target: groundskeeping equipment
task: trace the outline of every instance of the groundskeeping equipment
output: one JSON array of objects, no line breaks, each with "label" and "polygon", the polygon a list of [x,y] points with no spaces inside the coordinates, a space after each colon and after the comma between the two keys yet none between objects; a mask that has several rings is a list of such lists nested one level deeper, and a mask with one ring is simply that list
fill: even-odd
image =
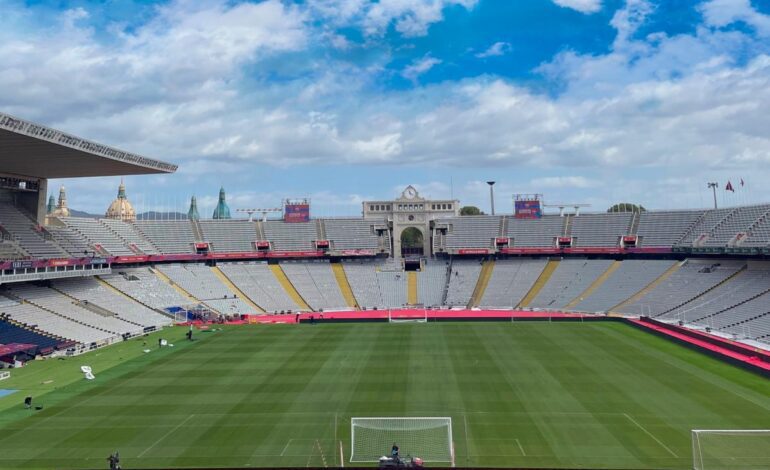
[{"label": "groundskeeping equipment", "polygon": [[421,458],[425,462],[442,462],[454,464],[454,449],[452,437],[452,420],[448,417],[352,417],[351,422],[351,452],[350,463],[378,462],[381,456],[390,456],[391,447],[395,444],[399,447],[399,455],[403,458],[409,456]]},{"label": "groundskeeping equipment", "polygon": [[737,470],[752,469],[770,469],[770,430],[692,430],[693,470],[720,470],[733,469]]}]

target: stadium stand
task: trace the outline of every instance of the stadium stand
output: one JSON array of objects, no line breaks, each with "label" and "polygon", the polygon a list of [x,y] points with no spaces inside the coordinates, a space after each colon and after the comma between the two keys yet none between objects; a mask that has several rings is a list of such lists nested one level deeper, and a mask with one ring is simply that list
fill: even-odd
[{"label": "stadium stand", "polygon": [[442,306],[447,285],[449,263],[444,261],[438,260],[434,261],[430,260],[426,260],[423,264],[421,271],[417,276],[418,303],[428,307]]},{"label": "stadium stand", "polygon": [[379,242],[377,234],[373,231],[373,226],[371,221],[358,218],[331,218],[322,220],[325,227],[326,237],[333,242],[332,248],[336,250],[377,250],[379,246]]},{"label": "stadium stand", "polygon": [[48,225],[47,229],[55,241],[72,256],[79,257],[92,253],[94,250],[89,241],[77,232],[65,226]]},{"label": "stadium stand", "polygon": [[95,305],[105,310],[112,312],[120,319],[148,328],[156,328],[171,324],[171,319],[139,303],[113,291],[103,286],[94,278],[84,278],[80,279],[69,279],[57,280],[53,284],[56,289],[72,297]]},{"label": "stadium stand", "polygon": [[190,222],[186,220],[165,220],[161,221],[145,220],[140,220],[135,222],[136,226],[140,233],[164,254],[193,253],[193,248],[194,240],[192,228]]},{"label": "stadium stand", "polygon": [[132,255],[137,254],[129,248],[123,240],[122,240],[105,225],[96,219],[71,217],[61,219],[69,228],[76,232],[89,241],[89,245],[93,247],[100,246],[107,254],[116,255]]},{"label": "stadium stand", "polygon": [[299,306],[294,302],[277,280],[265,262],[248,262],[246,263],[219,263],[218,266],[227,277],[235,285],[256,304],[267,312],[274,313],[290,311],[296,312],[300,310]]},{"label": "stadium stand", "polygon": [[482,266],[481,262],[477,260],[453,260],[450,266],[451,273],[447,292],[446,301],[447,306],[453,307],[459,306],[466,307],[470,301],[477,283]]},{"label": "stadium stand", "polygon": [[111,219],[100,219],[100,222],[107,227],[122,240],[124,244],[130,247],[133,246],[137,248],[142,254],[159,254],[159,250],[155,247],[139,233],[134,225],[123,221]]},{"label": "stadium stand", "polygon": [[161,310],[173,307],[180,307],[189,304],[189,300],[182,296],[171,286],[157,277],[148,267],[129,269],[121,269],[116,273],[100,276],[100,278],[122,292],[148,307]]},{"label": "stadium stand", "polygon": [[[22,248],[29,256],[40,259],[68,257],[68,253],[56,244],[54,240],[50,237],[46,238],[46,231],[40,228],[36,222],[12,204],[5,202],[0,202],[0,225],[18,245],[18,247]],[[13,256],[13,251],[19,250],[5,250]]]},{"label": "stadium stand", "polygon": [[213,274],[208,266],[197,264],[169,264],[155,267],[187,292],[221,314],[230,315],[255,314],[252,308],[236,296]]},{"label": "stadium stand", "polygon": [[563,309],[583,292],[613,264],[611,260],[563,259],[536,297],[530,302],[529,307],[534,308]]},{"label": "stadium stand", "polygon": [[512,246],[519,247],[554,247],[556,238],[564,235],[564,229],[567,218],[556,215],[545,215],[539,219],[518,219],[514,217],[507,217],[507,236],[512,239]]},{"label": "stadium stand", "polygon": [[[0,311],[0,344],[7,344],[17,343],[22,344],[34,344],[38,346],[41,354],[45,354],[50,352],[54,349],[59,349],[64,348],[68,345],[69,341],[63,340],[57,337],[52,336],[12,323],[10,317]],[[0,309],[17,305],[14,301],[13,305],[0,305]]]},{"label": "stadium stand", "polygon": [[692,246],[701,237],[707,234],[735,209],[729,208],[727,209],[720,209],[705,211],[692,227],[683,235],[684,236],[673,245],[677,246]]},{"label": "stadium stand", "polygon": [[684,238],[685,233],[692,230],[697,221],[704,215],[704,211],[646,211],[641,213],[640,220],[636,235],[640,238],[640,245],[647,247],[670,247]]},{"label": "stadium stand", "polygon": [[484,307],[514,307],[518,305],[535,283],[547,264],[548,259],[525,259],[497,260],[494,269],[479,306]]},{"label": "stadium stand", "polygon": [[730,260],[698,260],[690,259],[668,278],[635,302],[623,306],[619,311],[626,313],[656,317],[679,307],[710,290],[735,274],[745,266],[745,262]]},{"label": "stadium stand", "polygon": [[348,308],[328,261],[295,262],[287,262],[280,264],[283,270],[295,288],[312,309],[316,311],[329,309],[344,310]]},{"label": "stadium stand", "polygon": [[203,234],[203,239],[211,244],[212,251],[221,252],[251,252],[255,251],[253,242],[257,237],[256,227],[253,221],[243,220],[212,219],[198,221]]},{"label": "stadium stand", "polygon": [[480,215],[478,216],[466,216],[444,219],[437,221],[435,225],[444,225],[448,226],[445,242],[445,248],[451,249],[474,248],[492,248],[494,238],[500,236],[501,217],[493,216]]},{"label": "stadium stand", "polygon": [[767,247],[770,243],[770,214],[766,213],[749,227],[747,233],[747,237],[742,241],[741,246],[748,247]]},{"label": "stadium stand", "polygon": [[120,338],[114,333],[95,328],[43,309],[33,304],[24,302],[16,305],[2,308],[2,313],[12,320],[32,329],[39,330],[54,336],[85,344],[110,342]]},{"label": "stadium stand", "polygon": [[590,312],[605,312],[629,298],[647,286],[660,276],[673,265],[675,261],[663,260],[625,260],[600,286],[589,295],[577,303],[571,310]]},{"label": "stadium stand", "polygon": [[407,277],[404,272],[394,271],[378,271],[376,275],[382,296],[383,305],[387,308],[400,308],[408,304],[407,291]]},{"label": "stadium stand", "polygon": [[385,306],[381,292],[377,274],[380,263],[372,260],[344,260],[342,263],[348,280],[359,307],[366,309],[381,308]]},{"label": "stadium stand", "polygon": [[630,233],[630,226],[632,219],[632,213],[603,213],[601,214],[585,214],[575,217],[571,217],[571,235],[574,239],[573,246],[589,247],[612,247],[619,246],[620,238]]},{"label": "stadium stand", "polygon": [[306,223],[286,223],[280,220],[269,220],[261,223],[265,235],[272,245],[272,248],[277,251],[306,251],[315,249],[313,242],[320,238],[317,229],[317,225],[314,220]]},{"label": "stadium stand", "polygon": [[[124,335],[133,336],[143,333],[141,326],[128,322],[117,317],[96,313],[77,304],[74,300],[51,288],[27,284],[14,284],[7,287],[13,295],[51,313],[67,319],[107,333],[103,338],[105,339],[117,335]],[[79,338],[71,338],[79,341]]]},{"label": "stadium stand", "polygon": [[739,207],[732,211],[709,232],[708,237],[705,241],[704,246],[709,246],[720,247],[727,246],[740,233],[746,233],[755,222],[767,214],[770,206],[764,205],[760,206],[753,206]]}]

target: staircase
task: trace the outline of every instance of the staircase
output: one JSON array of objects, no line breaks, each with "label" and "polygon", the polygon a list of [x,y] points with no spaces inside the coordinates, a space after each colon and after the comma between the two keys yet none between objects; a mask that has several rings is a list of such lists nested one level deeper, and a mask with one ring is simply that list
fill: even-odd
[{"label": "staircase", "polygon": [[603,273],[584,291],[564,307],[567,309],[572,309],[576,305],[589,296],[598,288],[621,266],[622,262],[620,261],[614,261],[607,270]]},{"label": "staircase", "polygon": [[263,226],[261,221],[257,221],[253,223],[255,224],[256,238],[256,240],[266,240],[264,233]]},{"label": "staircase", "polygon": [[407,271],[407,303],[410,305],[417,305],[418,303],[417,272],[413,271]]},{"label": "staircase", "polygon": [[618,310],[637,301],[645,296],[674,273],[686,262],[681,261],[675,263],[660,276],[638,292],[623,302],[609,309],[608,312],[619,313]]},{"label": "staircase", "polygon": [[312,309],[301,296],[286,275],[279,264],[271,264],[269,267],[278,281],[290,297],[301,310],[310,312]]},{"label": "staircase", "polygon": [[203,235],[201,227],[198,221],[196,220],[190,220],[191,225],[193,233],[194,239],[197,242],[201,242],[205,241],[204,235]]},{"label": "staircase", "polygon": [[572,220],[573,216],[568,214],[564,216],[565,222],[564,221],[563,236],[565,237],[569,237],[571,236],[572,224]]},{"label": "staircase", "polygon": [[245,303],[254,308],[255,312],[264,313],[265,311],[255,303],[234,284],[220,268],[216,266],[212,266],[210,269],[217,278],[232,292]]},{"label": "staircase", "polygon": [[318,236],[318,239],[323,240],[327,240],[327,239],[324,222],[322,219],[316,219],[316,228]]},{"label": "staircase", "polygon": [[553,273],[559,265],[559,260],[549,260],[544,269],[530,290],[522,300],[517,307],[522,308],[527,307],[532,300],[535,299],[541,290],[547,283]]},{"label": "staircase", "polygon": [[348,307],[359,309],[359,307],[356,300],[344,270],[344,266],[340,263],[331,263],[331,267],[338,285]]},{"label": "staircase", "polygon": [[655,317],[659,317],[666,314],[676,310],[690,302],[694,301],[711,291],[722,285],[731,281],[737,276],[743,272],[747,269],[747,265],[743,265],[743,267],[722,281],[706,290],[699,293],[696,296],[689,299],[655,316]]},{"label": "staircase", "polygon": [[500,224],[500,228],[498,236],[501,237],[507,237],[508,223],[508,219],[506,216],[502,216],[501,219]]},{"label": "staircase", "polygon": [[477,307],[481,301],[490,279],[494,270],[495,261],[492,259],[484,261],[475,289],[468,305],[468,308]]},{"label": "staircase", "polygon": [[630,235],[636,235],[638,231],[638,228],[640,223],[641,213],[639,212],[633,212],[628,233]]}]

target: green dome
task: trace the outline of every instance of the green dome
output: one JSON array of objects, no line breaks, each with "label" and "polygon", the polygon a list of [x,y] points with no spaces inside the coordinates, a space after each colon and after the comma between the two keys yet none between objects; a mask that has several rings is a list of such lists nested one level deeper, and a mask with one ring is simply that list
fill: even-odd
[{"label": "green dome", "polygon": [[231,219],[230,210],[225,200],[225,191],[222,186],[219,193],[219,200],[217,206],[214,211],[213,215],[213,219]]},{"label": "green dome", "polygon": [[50,195],[47,206],[47,213],[50,214],[55,210],[56,206],[56,204],[55,199],[53,195]]}]

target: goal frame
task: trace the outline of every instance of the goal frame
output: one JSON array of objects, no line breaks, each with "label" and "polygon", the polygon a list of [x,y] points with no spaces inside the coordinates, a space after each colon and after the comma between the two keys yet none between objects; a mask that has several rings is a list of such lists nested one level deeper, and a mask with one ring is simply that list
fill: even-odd
[{"label": "goal frame", "polygon": [[758,434],[762,433],[767,434],[770,438],[770,429],[691,429],[692,455],[692,466],[693,470],[706,470],[703,464],[703,453],[701,443],[699,437],[701,435],[710,433],[717,434],[732,434],[736,435],[741,434]]},{"label": "goal frame", "polygon": [[427,323],[428,321],[427,309],[422,309],[422,316],[409,316],[399,317],[397,316],[394,318],[392,310],[388,309],[388,323]]},{"label": "goal frame", "polygon": [[447,424],[447,435],[450,459],[446,461],[442,460],[430,460],[422,459],[428,463],[433,462],[446,463],[450,463],[453,468],[455,465],[455,450],[452,429],[452,417],[405,417],[391,416],[387,417],[377,416],[372,417],[366,416],[360,416],[358,417],[351,417],[351,436],[350,459],[350,463],[369,463],[374,462],[369,460],[354,460],[355,452],[355,428],[354,421],[357,419],[382,420],[444,420]]}]

